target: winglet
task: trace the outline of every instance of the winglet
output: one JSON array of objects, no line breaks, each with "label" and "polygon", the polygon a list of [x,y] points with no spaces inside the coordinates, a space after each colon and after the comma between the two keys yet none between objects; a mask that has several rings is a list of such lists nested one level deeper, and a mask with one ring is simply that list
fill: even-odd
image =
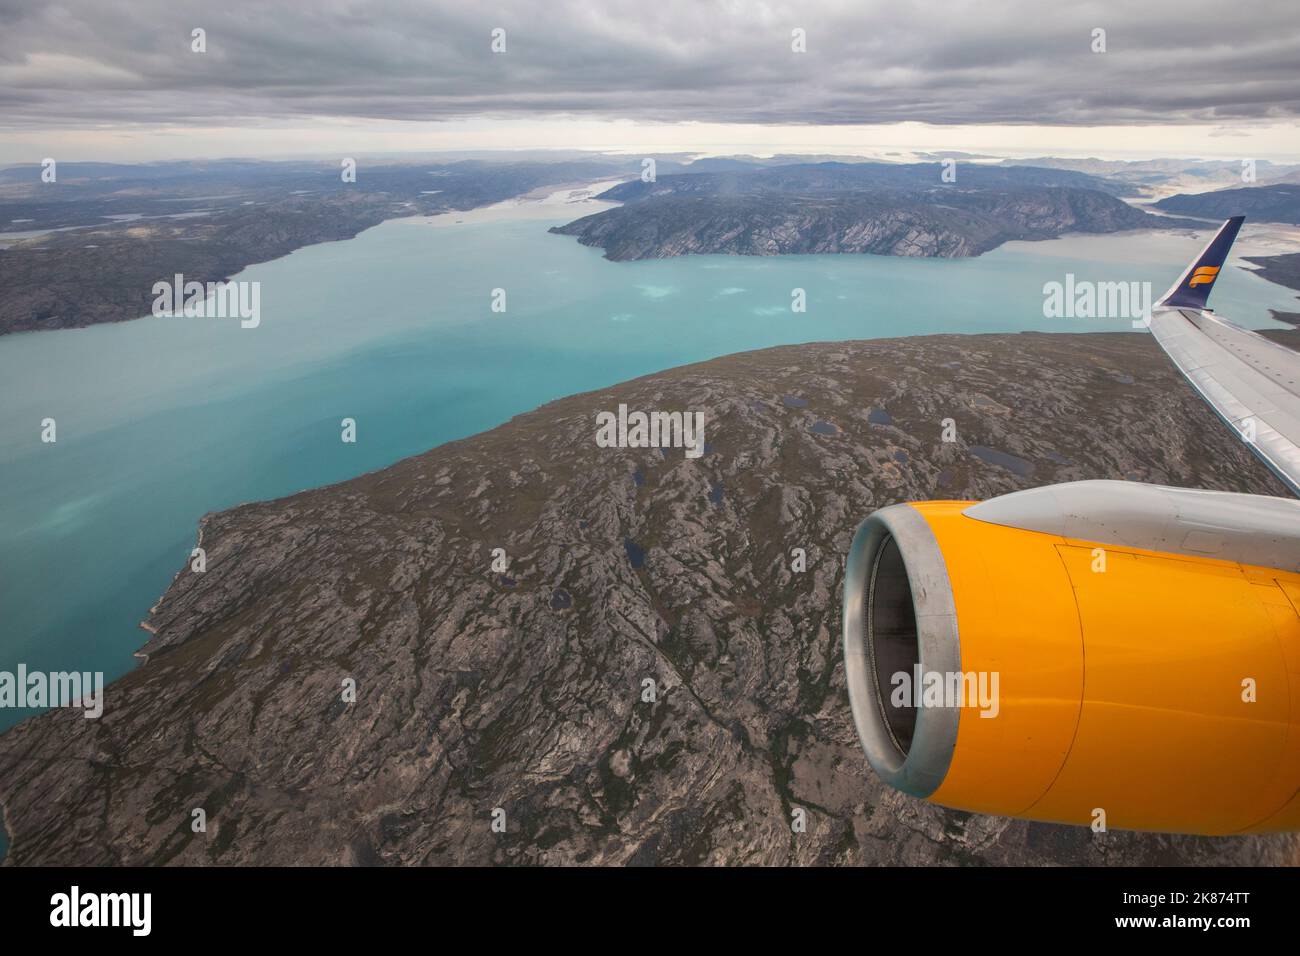
[{"label": "winglet", "polygon": [[1244,220],[1245,216],[1235,216],[1226,220],[1217,233],[1177,281],[1155,305],[1159,307],[1188,308],[1199,310],[1205,309],[1210,292]]}]

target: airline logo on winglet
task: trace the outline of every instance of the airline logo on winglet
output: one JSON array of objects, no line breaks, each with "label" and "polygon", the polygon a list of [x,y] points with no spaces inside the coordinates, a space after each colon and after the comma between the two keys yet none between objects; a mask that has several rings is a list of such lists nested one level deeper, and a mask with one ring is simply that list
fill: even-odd
[{"label": "airline logo on winglet", "polygon": [[1198,285],[1212,283],[1220,270],[1219,267],[1209,266],[1205,266],[1196,269],[1189,281],[1189,287],[1194,287]]}]

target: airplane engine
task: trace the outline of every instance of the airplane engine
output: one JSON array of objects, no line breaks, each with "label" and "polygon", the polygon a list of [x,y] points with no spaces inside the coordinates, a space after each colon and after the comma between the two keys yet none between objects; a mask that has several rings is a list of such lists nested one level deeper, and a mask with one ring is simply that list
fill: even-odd
[{"label": "airplane engine", "polygon": [[843,598],[843,634],[847,683],[856,729],[872,769],[890,786],[941,805],[975,812],[1084,825],[1103,819],[1107,828],[1211,834],[1300,830],[1300,501],[1110,481],[1088,481],[1031,489],[982,502],[934,501],[887,506],[860,524],[848,555]]}]

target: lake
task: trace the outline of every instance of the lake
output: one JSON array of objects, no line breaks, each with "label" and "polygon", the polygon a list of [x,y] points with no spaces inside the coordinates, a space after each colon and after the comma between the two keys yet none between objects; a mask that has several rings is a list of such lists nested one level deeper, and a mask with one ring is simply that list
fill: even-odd
[{"label": "lake", "polygon": [[[1149,280],[1160,295],[1204,242],[1184,235],[1138,234],[1013,244],[971,261],[851,256],[752,258],[712,256],[617,264],[545,228],[573,217],[558,211],[553,219],[505,219],[436,227],[418,219],[387,222],[350,241],[314,246],[248,269],[237,278],[261,282],[261,325],[243,330],[236,319],[151,318],[81,330],[19,334],[0,338],[2,500],[0,504],[0,669],[103,671],[109,680],[127,671],[146,636],[137,626],[190,554],[199,517],[206,512],[345,479],[494,425],[546,401],[685,363],[778,344],[945,332],[1128,329],[1128,320],[1053,320],[1043,318],[1043,283],[1066,277],[1110,281]],[[1245,325],[1268,326],[1267,308],[1293,308],[1294,294],[1235,268],[1226,271],[1215,293],[1216,306]],[[340,420],[357,421],[357,443],[340,442]],[[791,313],[791,289],[806,289],[807,313]],[[57,421],[57,443],[41,443],[41,420]],[[0,730],[31,714],[12,708],[0,711]],[[489,310],[494,288],[506,289],[506,313]]]}]

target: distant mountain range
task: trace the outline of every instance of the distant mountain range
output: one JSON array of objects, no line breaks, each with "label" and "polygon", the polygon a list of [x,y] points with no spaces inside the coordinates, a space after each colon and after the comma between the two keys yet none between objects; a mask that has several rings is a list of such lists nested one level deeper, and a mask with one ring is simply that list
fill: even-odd
[{"label": "distant mountain range", "polygon": [[930,257],[973,257],[1013,239],[1047,239],[1069,232],[1101,233],[1140,228],[1183,228],[1196,223],[1147,214],[1116,197],[1112,185],[1080,172],[1022,167],[961,165],[955,183],[942,183],[939,164],[851,164],[831,163],[776,168],[750,172],[665,176],[652,183],[629,182],[610,189],[599,198],[623,201],[624,205],[551,229],[556,233],[576,236],[582,244],[604,248],[607,258],[618,261],[710,253],[756,255],[811,253],[860,253]]},{"label": "distant mountain range", "polygon": [[951,167],[955,181],[945,183],[943,162],[920,163],[832,162],[763,167],[757,166],[720,171],[703,171],[703,162],[692,165],[690,174],[659,176],[655,182],[629,181],[611,189],[600,197],[626,203],[667,196],[694,195],[722,196],[745,195],[780,195],[822,196],[885,190],[922,190],[937,187],[979,188],[1067,187],[1092,189],[1116,195],[1133,194],[1133,187],[1077,171],[1026,166],[1004,166],[957,162]]},{"label": "distant mountain range", "polygon": [[[1190,160],[1179,158],[1161,158],[1140,161],[1040,157],[1015,161],[1005,160],[1002,165],[1021,165],[1078,171],[1119,183],[1128,183],[1143,189],[1180,182],[1190,188],[1195,184],[1198,188],[1230,187],[1241,182],[1243,167],[1242,160]],[[1254,166],[1258,179],[1263,182],[1296,181],[1292,178],[1300,172],[1300,165],[1278,164],[1259,159]]]}]

